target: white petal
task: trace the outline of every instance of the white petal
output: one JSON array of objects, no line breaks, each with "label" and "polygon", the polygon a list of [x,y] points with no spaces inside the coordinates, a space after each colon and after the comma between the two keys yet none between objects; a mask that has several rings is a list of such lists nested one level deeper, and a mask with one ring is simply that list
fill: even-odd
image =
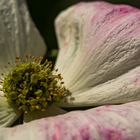
[{"label": "white petal", "polygon": [[5,70],[4,66],[9,64],[7,63],[10,62],[12,66],[13,65],[15,61],[15,57],[19,56],[22,58],[26,54],[30,54],[35,56],[39,56],[44,54],[45,52],[45,45],[43,41],[31,19],[26,5],[25,0],[0,0],[0,32],[0,72],[5,72]]},{"label": "white petal", "polygon": [[55,117],[46,118],[28,123],[12,128],[0,129],[0,139],[3,140],[86,140],[84,139],[93,140],[139,140],[140,136],[140,105],[140,101],[136,101],[138,102],[134,102],[121,105],[108,106],[104,106],[93,109],[92,109],[85,111],[76,111],[68,113],[64,115],[55,116]]},{"label": "white petal", "polygon": [[3,96],[0,95],[0,127],[5,127],[10,126],[20,117],[21,113],[11,105],[8,103],[7,104],[7,99]]},{"label": "white petal", "polygon": [[[114,86],[114,81],[119,81],[117,80],[120,75],[124,84],[126,80],[125,74],[139,66],[140,66],[140,10],[134,8],[129,6],[123,5],[114,5],[103,2],[91,2],[89,3],[81,3],[76,5],[61,13],[56,20],[56,30],[60,47],[60,51],[57,62],[56,66],[62,74],[66,87],[71,91],[72,95],[75,99],[73,106],[80,103],[92,104],[96,104],[110,103],[110,99],[114,97],[107,99],[109,93],[111,96],[115,96],[116,100],[111,102],[119,103],[122,102],[121,96],[123,95],[123,102],[130,100],[140,99],[140,95],[137,97],[135,92],[127,95],[126,93],[120,92]],[[138,86],[133,86],[131,91],[136,91],[140,93]],[[117,82],[116,82],[115,86],[120,87]],[[106,97],[106,101],[100,100]],[[135,78],[135,73],[133,73],[132,77]],[[99,100],[95,102],[96,98],[97,96]],[[121,95],[116,96],[116,92],[117,93]],[[108,93],[111,88],[115,88],[113,89]],[[104,93],[99,93],[104,90]],[[110,85],[106,84],[110,82]],[[86,94],[88,91],[88,95]],[[129,82],[129,76],[128,79]],[[101,89],[98,88],[101,87]]]}]

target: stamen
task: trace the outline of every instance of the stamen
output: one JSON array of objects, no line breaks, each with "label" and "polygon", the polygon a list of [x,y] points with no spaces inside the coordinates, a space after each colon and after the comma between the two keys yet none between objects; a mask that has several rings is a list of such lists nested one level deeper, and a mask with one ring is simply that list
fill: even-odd
[{"label": "stamen", "polygon": [[4,75],[4,73],[1,73],[2,78]]},{"label": "stamen", "polygon": [[20,57],[17,56],[15,61],[16,65],[17,65],[21,62]]}]

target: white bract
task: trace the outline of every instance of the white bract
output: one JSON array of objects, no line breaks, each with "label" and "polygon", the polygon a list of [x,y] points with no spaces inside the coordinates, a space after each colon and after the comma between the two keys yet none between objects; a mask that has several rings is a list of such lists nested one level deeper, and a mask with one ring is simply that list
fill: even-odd
[{"label": "white bract", "polygon": [[56,20],[56,29],[60,50],[56,65],[63,77],[66,87],[72,92],[71,96],[67,97],[67,102],[62,103],[62,107],[93,106],[108,104],[115,104],[124,103],[140,99],[140,32],[140,10],[124,5],[114,5],[102,2],[98,2],[94,3],[81,3],[77,5],[73,6],[67,10],[61,13]]},{"label": "white bract", "polygon": [[84,111],[75,111],[53,117],[44,118],[39,120],[33,121],[29,123],[11,128],[6,128],[0,129],[0,140],[139,140],[140,136],[140,107],[140,103],[138,100],[137,102],[133,102],[121,105],[116,105],[104,106]]},{"label": "white bract", "polygon": [[[140,136],[140,56],[140,10],[126,5],[114,5],[103,2],[93,2],[89,3],[81,3],[73,6],[60,14],[56,20],[56,32],[58,39],[59,47],[59,55],[55,66],[63,76],[66,88],[68,88],[71,93],[57,106],[53,104],[44,115],[39,112],[35,112],[28,115],[24,115],[24,121],[28,122],[39,117],[44,117],[61,113],[66,113],[58,106],[65,107],[92,107],[101,105],[107,105],[97,108],[84,111],[76,111],[53,117],[45,118],[11,128],[0,128],[0,140],[33,140],[85,140],[139,140]],[[6,0],[1,0],[0,5],[0,27],[1,31],[0,36],[0,71],[4,73],[8,72],[8,68],[3,67],[9,62],[14,65],[15,57],[18,56],[22,57],[27,53],[37,56],[43,55],[45,51],[45,46],[29,17],[24,1]],[[11,106],[6,99],[3,92],[0,92],[0,126],[3,127],[12,125],[21,114],[17,109]],[[119,104],[121,103],[127,103],[120,105],[109,105],[106,104]]]},{"label": "white bract", "polygon": [[[26,5],[24,1],[6,0],[1,0],[0,3],[0,31],[1,29],[0,36],[0,74],[5,73],[7,74],[9,69],[15,65],[15,59],[18,55],[21,59],[22,58],[27,54],[31,54],[37,57],[45,54],[45,45],[43,41],[33,23],[29,15]],[[4,96],[3,98],[4,93],[0,90],[0,127],[3,126],[9,126],[21,115],[17,110],[7,103],[7,101]],[[0,75],[1,76],[0,80],[4,77]],[[10,63],[10,65],[7,64]]]}]

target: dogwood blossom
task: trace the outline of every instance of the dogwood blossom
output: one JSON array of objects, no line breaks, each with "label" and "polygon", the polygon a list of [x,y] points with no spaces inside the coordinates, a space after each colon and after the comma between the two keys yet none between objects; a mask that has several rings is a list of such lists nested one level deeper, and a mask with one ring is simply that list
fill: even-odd
[{"label": "dogwood blossom", "polygon": [[[10,128],[0,128],[0,140],[16,140],[20,139],[35,140],[88,140],[139,140],[140,134],[140,86],[140,78],[139,74],[140,68],[140,62],[139,58],[140,52],[140,12],[138,9],[124,5],[115,5],[103,2],[92,2],[88,3],[81,3],[73,6],[60,14],[56,20],[56,32],[60,48],[59,51],[59,55],[55,66],[62,75],[66,87],[70,93],[58,104],[53,104],[44,112],[36,111],[22,114],[17,107],[14,103],[10,104],[7,99],[6,93],[7,89],[0,92],[0,127],[10,126],[22,115],[24,122],[29,122]],[[30,23],[28,12],[24,13],[22,8],[26,8],[25,4],[18,1],[10,0],[10,5],[11,9],[17,9],[18,13],[24,15],[23,17],[12,13],[12,17],[14,14],[12,29],[7,32],[7,24],[5,25],[5,20],[2,20],[3,34],[8,34],[8,41],[2,40],[0,46],[3,51],[0,56],[1,71],[4,76],[2,75],[1,81],[6,80],[2,78],[9,73],[11,67],[15,64],[14,59],[16,55],[22,58],[25,53],[29,53],[36,56],[43,55],[45,49],[42,41],[35,29]],[[74,111],[67,113],[63,110],[60,108],[93,107],[100,105],[105,105],[100,107],[89,109],[85,111]],[[59,114],[66,113],[62,115],[47,117],[46,116]],[[37,44],[33,42],[35,41],[39,42],[40,46],[36,48]],[[9,0],[3,1],[0,4],[5,4]],[[8,53],[10,46],[14,49],[10,49],[12,53]],[[29,121],[40,118],[44,118],[30,122]],[[3,66],[9,63],[8,68]],[[108,105],[110,104],[123,104],[121,105]],[[4,84],[0,87],[4,90]],[[42,94],[40,90],[36,94]],[[34,62],[30,64],[36,66]],[[21,63],[20,67],[24,66]],[[25,46],[22,45],[23,41]],[[34,35],[37,39],[35,40]],[[35,46],[34,49],[31,47]],[[18,25],[18,27],[13,25]]]}]

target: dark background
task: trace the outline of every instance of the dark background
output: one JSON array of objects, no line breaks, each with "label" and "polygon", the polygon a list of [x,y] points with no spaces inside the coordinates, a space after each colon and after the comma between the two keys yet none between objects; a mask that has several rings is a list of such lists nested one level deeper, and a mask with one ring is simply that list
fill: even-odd
[{"label": "dark background", "polygon": [[[54,27],[54,20],[55,18],[60,12],[61,11],[69,6],[79,2],[82,1],[95,1],[93,0],[27,0],[27,4],[31,15],[33,20],[34,20],[35,24],[39,30],[44,39],[44,40],[47,45],[47,51],[46,55],[49,60],[55,61],[55,60],[57,53],[57,48],[58,48],[55,34]],[[140,8],[140,0],[105,0],[112,3],[125,4],[131,5],[136,7],[139,8]]]}]

